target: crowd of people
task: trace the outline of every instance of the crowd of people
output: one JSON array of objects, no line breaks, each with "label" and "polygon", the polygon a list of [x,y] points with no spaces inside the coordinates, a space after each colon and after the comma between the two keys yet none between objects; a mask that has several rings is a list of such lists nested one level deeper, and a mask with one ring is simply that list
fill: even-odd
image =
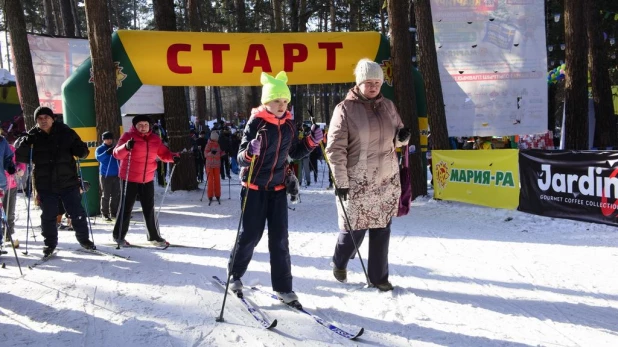
[{"label": "crowd of people", "polygon": [[[384,77],[382,66],[368,59],[358,61],[354,72],[356,83],[341,103],[335,107],[328,131],[315,124],[305,124],[298,129],[288,109],[291,96],[286,73],[282,71],[275,76],[262,72],[260,81],[262,85],[261,104],[255,107],[243,130],[234,132],[222,122],[192,134],[192,148],[198,181],[207,182],[208,200],[221,199],[221,180],[232,179],[231,172],[238,175],[241,182],[241,225],[228,264],[230,287],[233,291],[243,291],[242,279],[248,268],[255,248],[261,239],[267,224],[272,287],[282,301],[292,306],[301,306],[294,289],[289,246],[287,195],[299,194],[293,163],[301,163],[295,172],[302,172],[306,186],[318,181],[318,160],[323,159],[328,163],[330,188],[334,188],[340,233],[335,244],[332,260],[333,276],[339,281],[346,282],[348,261],[352,258],[365,235],[369,231],[368,283],[382,291],[394,289],[389,280],[388,253],[392,217],[397,215],[398,201],[401,191],[396,148],[407,144],[411,132],[404,127],[394,104],[380,93]],[[89,149],[74,130],[58,121],[50,108],[38,107],[34,114],[36,125],[16,141],[15,164],[11,147],[0,137],[0,154],[4,160],[0,162],[7,175],[0,178],[0,183],[9,201],[4,203],[5,208],[15,206],[12,175],[23,175],[28,163],[32,169],[32,183],[40,201],[42,234],[44,239],[43,255],[48,256],[54,252],[58,242],[57,218],[59,211],[59,200],[70,217],[77,241],[85,249],[95,250],[97,246],[90,240],[86,213],[80,200],[84,185],[80,178],[79,160],[88,157]],[[164,131],[147,115],[138,115],[133,118],[131,128],[115,140],[115,133],[108,131],[102,134],[102,143],[96,150],[96,159],[99,163],[100,211],[104,219],[114,223],[112,236],[119,247],[131,245],[124,239],[128,232],[133,204],[139,199],[148,233],[147,238],[153,245],[164,246],[170,245],[161,235],[154,207],[154,176],[165,175],[162,168],[167,163],[178,164],[181,155],[170,150],[163,141]],[[13,233],[11,225],[7,234]]]}]

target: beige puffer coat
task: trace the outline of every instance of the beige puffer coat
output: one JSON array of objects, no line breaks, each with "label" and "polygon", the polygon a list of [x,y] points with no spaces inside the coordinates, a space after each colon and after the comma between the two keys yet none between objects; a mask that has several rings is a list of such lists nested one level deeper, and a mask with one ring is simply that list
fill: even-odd
[{"label": "beige puffer coat", "polygon": [[[326,152],[329,159],[337,188],[350,188],[345,206],[352,230],[357,230],[386,227],[392,217],[397,215],[398,203],[401,192],[398,161],[395,148],[406,144],[397,141],[398,129],[402,128],[403,124],[393,102],[380,95],[371,101],[360,97],[360,91],[355,87],[348,92],[346,99],[336,106],[330,122]],[[337,202],[339,229],[348,230],[340,204]]]}]

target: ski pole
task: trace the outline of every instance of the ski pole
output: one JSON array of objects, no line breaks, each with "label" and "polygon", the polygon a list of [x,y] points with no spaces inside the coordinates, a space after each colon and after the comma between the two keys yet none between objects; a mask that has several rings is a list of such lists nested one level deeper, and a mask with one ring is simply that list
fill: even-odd
[{"label": "ski pole", "polygon": [[94,238],[90,220],[89,216],[88,203],[87,192],[85,188],[83,175],[80,163],[80,159],[78,158],[76,162],[77,164],[78,169],[80,178],[80,184],[84,197],[86,201],[84,205],[85,205],[86,218],[88,222],[88,226],[93,243],[94,243]]},{"label": "ski pole", "polygon": [[200,155],[202,160],[201,164],[202,178],[202,182],[205,175],[205,170],[206,172],[205,166],[206,160],[204,156],[203,152],[200,147],[202,146],[197,147],[199,148]]},{"label": "ski pole", "polygon": [[326,166],[322,166],[322,173],[321,184],[321,188],[323,187],[325,172],[325,170]]},{"label": "ski pole", "polygon": [[172,178],[177,164],[174,164],[172,167],[169,178],[169,182],[167,185],[163,196],[157,212],[156,217],[157,222],[158,222],[159,214],[164,201],[170,185],[171,185]]},{"label": "ski pole", "polygon": [[228,199],[231,199],[231,178],[228,177]]},{"label": "ski pole", "polygon": [[200,197],[200,201],[203,201],[204,194],[205,194],[208,183],[208,171],[206,171],[206,179],[204,183],[204,187],[201,198]]},{"label": "ski pole", "polygon": [[[356,254],[357,254],[363,270],[366,277],[367,283],[370,287],[372,285],[369,279],[368,274],[363,261],[361,257],[357,243],[354,237],[353,230],[350,222],[341,196],[337,194],[336,195],[342,209],[347,227],[347,231],[349,232],[355,248]],[[338,187],[330,165],[330,162],[324,148],[322,141],[319,142],[320,150],[321,148],[326,163],[329,168],[329,173],[332,179],[334,188],[336,193],[338,191]],[[313,125],[316,125],[313,115],[311,115],[311,121]]]},{"label": "ski pole", "polygon": [[122,194],[121,204],[119,208],[119,222],[117,245],[116,249],[120,249],[121,239],[122,241],[122,235],[124,227],[123,225],[124,217],[124,212],[126,200],[129,173],[131,161],[131,157],[132,151],[129,152],[127,159],[127,169],[125,177],[124,188]]},{"label": "ski pole", "polygon": [[[27,207],[28,203],[28,199],[26,196],[27,194],[25,186],[26,185],[28,184],[23,181],[24,180],[20,180],[20,185],[21,189],[24,194],[23,197],[24,203]],[[36,234],[33,229],[32,232],[32,233],[34,240],[35,242],[36,240]],[[32,223],[30,215],[29,214],[27,218],[30,220],[30,225],[32,225]]]},{"label": "ski pole", "polygon": [[207,188],[208,182],[208,171],[206,168],[206,159],[202,152],[201,152],[203,160],[204,165],[205,177],[204,183],[204,187],[200,201],[203,201],[203,198]]},{"label": "ski pole", "polygon": [[29,162],[28,169],[28,181],[26,185],[29,187],[29,191],[27,203],[27,218],[26,225],[27,223],[26,236],[26,248],[25,252],[21,252],[25,255],[28,255],[29,227],[30,229],[30,211],[31,197],[33,193],[32,178],[32,172],[33,150],[33,144],[30,144]]},{"label": "ski pole", "polygon": [[23,276],[23,274],[20,263],[12,236],[9,231],[8,228],[7,217],[5,213],[4,208],[2,208],[2,221],[5,231],[6,231],[12,246],[17,264],[21,275]]},{"label": "ski pole", "polygon": [[217,322],[224,322],[223,314],[230,282],[232,275],[232,271],[238,246],[239,237],[246,204],[250,189],[249,188],[253,171],[256,155],[254,154],[251,159],[250,167],[247,180],[247,187],[245,197],[244,195],[241,211],[237,232],[231,259],[228,265],[228,272],[227,279],[223,301],[221,311],[219,317],[215,318]]}]

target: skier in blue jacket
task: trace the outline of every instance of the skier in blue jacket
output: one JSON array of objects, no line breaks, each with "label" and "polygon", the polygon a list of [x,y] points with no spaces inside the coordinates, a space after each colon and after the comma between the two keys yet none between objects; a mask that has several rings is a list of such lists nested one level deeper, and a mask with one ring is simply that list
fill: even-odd
[{"label": "skier in blue jacket", "polygon": [[96,160],[100,163],[99,168],[99,181],[102,193],[100,202],[102,217],[107,221],[112,221],[112,217],[116,218],[120,197],[120,179],[118,175],[118,161],[113,157],[114,141],[114,137],[111,132],[107,131],[102,134],[103,144],[96,149]]}]

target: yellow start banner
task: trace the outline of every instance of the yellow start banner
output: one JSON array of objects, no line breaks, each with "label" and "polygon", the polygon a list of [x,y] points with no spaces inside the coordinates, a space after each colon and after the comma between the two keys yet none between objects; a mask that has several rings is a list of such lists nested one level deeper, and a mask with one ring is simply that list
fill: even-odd
[{"label": "yellow start banner", "polygon": [[344,83],[354,81],[353,70],[358,60],[362,58],[376,59],[382,38],[378,32],[331,33],[272,33],[264,34],[142,31],[132,31],[120,30],[118,34],[125,50],[140,79],[143,84],[173,86],[202,86],[206,85],[229,86],[240,86],[259,85],[261,71],[275,74],[282,70],[288,72],[289,84]]},{"label": "yellow start banner", "polygon": [[434,198],[439,199],[456,201],[492,207],[510,209],[516,209],[519,202],[519,190],[518,149],[512,149],[499,150],[432,150],[433,167],[432,172],[434,187]]}]

